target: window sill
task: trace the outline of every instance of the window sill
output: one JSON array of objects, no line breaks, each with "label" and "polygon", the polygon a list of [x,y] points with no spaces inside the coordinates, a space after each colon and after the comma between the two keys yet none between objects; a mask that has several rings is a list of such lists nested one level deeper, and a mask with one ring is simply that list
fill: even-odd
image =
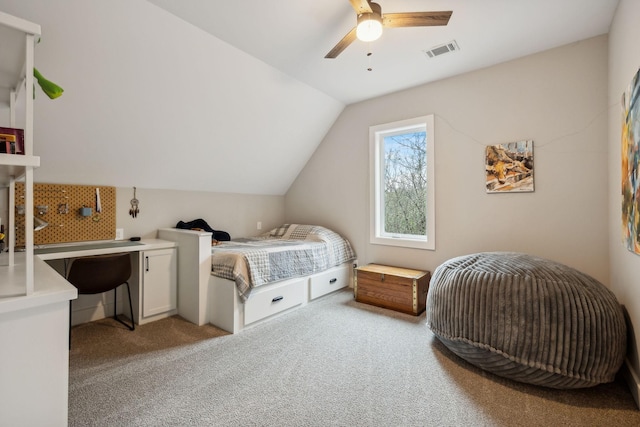
[{"label": "window sill", "polygon": [[375,237],[371,237],[370,242],[371,244],[401,247],[409,248],[414,249],[431,250],[435,250],[435,241],[421,240],[415,239],[397,238]]}]

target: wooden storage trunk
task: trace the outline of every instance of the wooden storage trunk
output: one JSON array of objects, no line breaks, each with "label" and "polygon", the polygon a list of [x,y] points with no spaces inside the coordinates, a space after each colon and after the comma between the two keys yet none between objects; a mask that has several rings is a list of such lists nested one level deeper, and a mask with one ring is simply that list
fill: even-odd
[{"label": "wooden storage trunk", "polygon": [[425,309],[430,276],[430,272],[375,264],[370,264],[356,268],[356,279],[354,283],[354,293],[356,301],[386,308],[409,314],[420,315]]}]

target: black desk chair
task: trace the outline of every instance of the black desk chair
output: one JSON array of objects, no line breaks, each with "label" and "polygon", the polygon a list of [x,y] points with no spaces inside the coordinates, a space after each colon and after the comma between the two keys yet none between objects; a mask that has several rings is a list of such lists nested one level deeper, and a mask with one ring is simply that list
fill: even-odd
[{"label": "black desk chair", "polygon": [[[114,293],[114,319],[126,326],[132,331],[135,329],[131,298],[131,293],[128,281],[131,275],[131,261],[129,252],[123,254],[94,256],[78,258],[72,261],[67,274],[67,280],[78,289],[78,294],[96,294],[114,290],[122,284],[126,284],[129,298],[129,302],[131,317],[131,326],[126,323],[117,316],[117,296],[115,290]],[[70,300],[69,327],[69,339],[71,339],[71,302]]]}]

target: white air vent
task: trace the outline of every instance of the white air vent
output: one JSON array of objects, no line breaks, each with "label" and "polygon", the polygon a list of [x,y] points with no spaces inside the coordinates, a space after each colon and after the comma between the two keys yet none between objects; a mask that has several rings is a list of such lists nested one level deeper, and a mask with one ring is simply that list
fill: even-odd
[{"label": "white air vent", "polygon": [[460,50],[459,46],[455,40],[450,42],[442,45],[436,46],[428,50],[424,50],[424,52],[428,58],[434,58],[443,54],[451,52]]}]

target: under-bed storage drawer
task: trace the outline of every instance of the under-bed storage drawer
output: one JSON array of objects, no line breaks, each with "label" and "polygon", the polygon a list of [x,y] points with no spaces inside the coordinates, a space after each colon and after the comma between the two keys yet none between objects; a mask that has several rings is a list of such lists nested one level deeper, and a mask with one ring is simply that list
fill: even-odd
[{"label": "under-bed storage drawer", "polygon": [[349,285],[351,274],[352,265],[342,265],[318,274],[311,277],[309,283],[309,299],[312,300]]},{"label": "under-bed storage drawer", "polygon": [[244,305],[244,320],[245,326],[249,324],[280,312],[303,303],[305,297],[304,292],[307,279],[286,280],[281,286],[275,285],[262,291],[254,291]]}]

